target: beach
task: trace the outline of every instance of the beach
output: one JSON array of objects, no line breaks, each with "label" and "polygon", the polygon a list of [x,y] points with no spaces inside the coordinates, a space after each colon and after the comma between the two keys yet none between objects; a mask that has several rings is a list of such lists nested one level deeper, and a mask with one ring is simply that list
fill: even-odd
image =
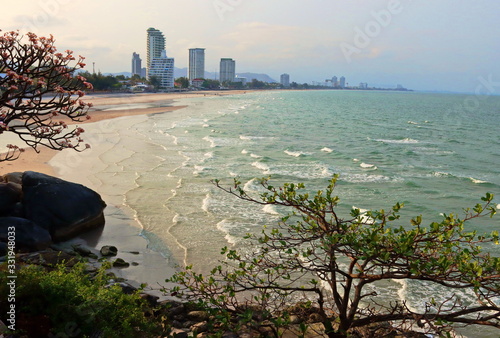
[{"label": "beach", "polygon": [[[105,212],[106,226],[102,229],[92,231],[70,241],[71,244],[79,243],[98,250],[104,245],[115,245],[119,251],[118,256],[133,265],[124,269],[112,269],[115,274],[130,281],[137,286],[142,283],[146,283],[156,290],[160,288],[159,283],[165,286],[164,280],[173,274],[174,270],[161,254],[148,248],[148,244],[145,238],[141,237],[141,226],[135,219],[132,211],[127,209],[123,200],[123,191],[113,191],[112,177],[106,184],[95,178],[98,173],[107,171],[105,165],[99,160],[101,156],[110,156],[108,152],[115,153],[117,163],[125,153],[119,151],[120,138],[113,137],[114,128],[125,129],[148,118],[145,115],[164,113],[172,113],[186,107],[181,100],[190,98],[222,96],[232,94],[243,94],[247,91],[205,91],[201,92],[142,94],[108,94],[88,95],[84,97],[85,101],[93,103],[93,107],[89,112],[91,119],[87,122],[77,124],[87,131],[81,136],[91,144],[91,149],[78,153],[70,149],[59,151],[43,148],[38,153],[28,147],[17,160],[2,163],[2,173],[31,171],[35,171],[58,177],[68,181],[83,184],[99,193],[107,205]],[[7,143],[18,141],[11,135],[6,135]],[[130,179],[130,190],[135,182]]]}]

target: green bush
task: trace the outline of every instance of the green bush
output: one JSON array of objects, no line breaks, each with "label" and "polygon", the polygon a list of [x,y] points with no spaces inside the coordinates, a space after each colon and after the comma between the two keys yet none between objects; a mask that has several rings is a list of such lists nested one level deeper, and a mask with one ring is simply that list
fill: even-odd
[{"label": "green bush", "polygon": [[[143,309],[143,301],[138,294],[124,294],[119,286],[106,287],[107,279],[104,268],[100,269],[96,275],[92,277],[85,271],[85,264],[78,264],[69,269],[63,266],[59,266],[54,270],[49,272],[38,266],[25,266],[17,271],[15,295],[16,317],[16,334],[28,329],[33,330],[33,326],[43,317],[49,324],[49,330],[51,334],[75,337],[97,336],[106,337],[136,337],[138,332],[151,332],[156,328],[145,316]],[[4,271],[0,271],[0,299],[6,300],[9,290],[7,284],[9,275]],[[5,316],[10,304],[3,300],[0,304],[0,318],[7,324]],[[30,323],[29,327],[23,327],[22,322],[26,320]]]}]

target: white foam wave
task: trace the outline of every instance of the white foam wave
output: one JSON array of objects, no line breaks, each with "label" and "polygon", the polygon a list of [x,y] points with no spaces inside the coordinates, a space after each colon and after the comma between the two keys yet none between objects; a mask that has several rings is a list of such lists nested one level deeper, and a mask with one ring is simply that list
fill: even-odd
[{"label": "white foam wave", "polygon": [[273,215],[279,215],[279,212],[276,211],[275,206],[271,205],[265,205],[262,210],[266,213]]},{"label": "white foam wave", "polygon": [[265,173],[269,172],[270,169],[269,166],[264,163],[256,161],[252,163],[252,166],[256,167],[256,168],[261,170]]},{"label": "white foam wave", "polygon": [[408,124],[418,125],[418,123],[413,121],[408,121]]},{"label": "white foam wave", "polygon": [[375,165],[362,162],[360,165],[360,167],[366,169],[370,169],[374,170],[378,168]]},{"label": "white foam wave", "polygon": [[262,158],[262,156],[252,153],[251,152],[250,157],[258,159],[258,158]]},{"label": "white foam wave", "polygon": [[375,139],[375,141],[390,144],[414,144],[421,143],[417,140],[416,140],[409,138],[405,138],[401,140],[397,140],[379,139]]},{"label": "white foam wave", "polygon": [[353,162],[359,162],[359,159],[355,158],[354,157]]},{"label": "white foam wave", "polygon": [[333,152],[333,149],[326,147],[325,147],[321,149],[322,152],[326,152],[329,153]]},{"label": "white foam wave", "polygon": [[214,155],[213,152],[208,152],[204,154],[204,157],[207,159],[213,158]]},{"label": "white foam wave", "polygon": [[210,147],[213,148],[217,147],[216,146],[214,139],[209,136],[205,136],[204,138],[203,136],[203,140],[204,140],[210,143]]},{"label": "white foam wave", "polygon": [[224,237],[229,244],[234,245],[238,242],[238,238],[236,236],[232,236],[230,232],[236,225],[228,220],[225,219],[216,224],[216,228],[220,231],[224,233],[225,235]]},{"label": "white foam wave", "polygon": [[283,152],[290,156],[296,157],[307,156],[305,155],[310,155],[311,153],[296,151],[292,151],[286,150]]},{"label": "white foam wave", "polygon": [[270,140],[274,139],[274,137],[270,137],[256,136],[249,136],[241,135],[238,137],[242,140],[251,141],[259,140],[272,139]]},{"label": "white foam wave", "polygon": [[380,175],[357,174],[343,174],[341,179],[351,183],[372,183],[383,182],[398,181],[398,179],[392,179],[386,176]]},{"label": "white foam wave", "polygon": [[202,126],[203,128],[207,128],[211,126],[208,124],[203,124]]},{"label": "white foam wave", "polygon": [[468,178],[475,184],[480,184],[489,183],[486,181],[477,179],[470,177]]},{"label": "white foam wave", "polygon": [[206,194],[205,198],[203,200],[201,209],[206,212],[208,213],[209,212],[210,200],[210,194]]},{"label": "white foam wave", "polygon": [[254,178],[245,183],[243,187],[243,190],[248,191],[256,190],[257,186],[256,185],[257,180],[258,179]]},{"label": "white foam wave", "polygon": [[248,154],[248,151],[245,149],[244,148],[241,152],[241,154]]}]

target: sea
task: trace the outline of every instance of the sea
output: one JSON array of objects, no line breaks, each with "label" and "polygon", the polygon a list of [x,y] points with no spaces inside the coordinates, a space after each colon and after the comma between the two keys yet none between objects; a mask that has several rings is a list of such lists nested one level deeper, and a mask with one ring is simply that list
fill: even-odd
[{"label": "sea", "polygon": [[[500,197],[500,96],[384,91],[311,90],[307,91],[266,91],[224,96],[183,99],[180,103],[189,107],[172,112],[147,116],[124,128],[114,128],[113,132],[120,141],[120,150],[113,153],[114,146],[100,159],[108,165],[95,175],[101,182],[114,182],[111,190],[123,197],[122,202],[138,222],[149,247],[160,252],[172,267],[192,265],[195,270],[206,273],[222,259],[221,248],[226,246],[250,250],[256,246],[243,238],[248,233],[260,233],[264,226],[273,227],[288,210],[243,201],[215,187],[211,180],[219,179],[224,186],[231,187],[236,177],[251,194],[259,194],[258,178],[269,177],[273,185],[303,182],[311,192],[326,188],[334,173],[340,175],[335,193],[340,199],[338,214],[347,219],[352,208],[389,210],[396,202],[404,203],[401,219],[394,225],[410,226],[410,218],[421,215],[424,225],[441,220],[443,214],[453,213],[462,217],[466,208],[475,206],[488,191]],[[381,298],[407,300],[410,307],[421,308],[426,297],[444,298],[451,295],[448,291],[426,284],[413,285],[396,281],[377,286]],[[484,234],[499,229],[500,221],[498,217],[471,220],[467,228]],[[484,248],[499,256],[500,247]]]}]

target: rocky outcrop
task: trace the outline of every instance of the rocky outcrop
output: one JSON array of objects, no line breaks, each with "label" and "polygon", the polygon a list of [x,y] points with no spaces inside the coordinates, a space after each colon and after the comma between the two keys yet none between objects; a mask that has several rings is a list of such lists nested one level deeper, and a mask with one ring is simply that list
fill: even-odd
[{"label": "rocky outcrop", "polygon": [[103,211],[106,205],[98,193],[80,184],[70,182],[44,174],[31,171],[27,171],[23,173],[10,173],[0,177],[0,242],[8,242],[7,230],[11,227],[15,227],[16,250],[25,251],[39,250],[47,247],[53,242],[57,242],[69,239],[96,228],[102,227],[105,222]]}]

